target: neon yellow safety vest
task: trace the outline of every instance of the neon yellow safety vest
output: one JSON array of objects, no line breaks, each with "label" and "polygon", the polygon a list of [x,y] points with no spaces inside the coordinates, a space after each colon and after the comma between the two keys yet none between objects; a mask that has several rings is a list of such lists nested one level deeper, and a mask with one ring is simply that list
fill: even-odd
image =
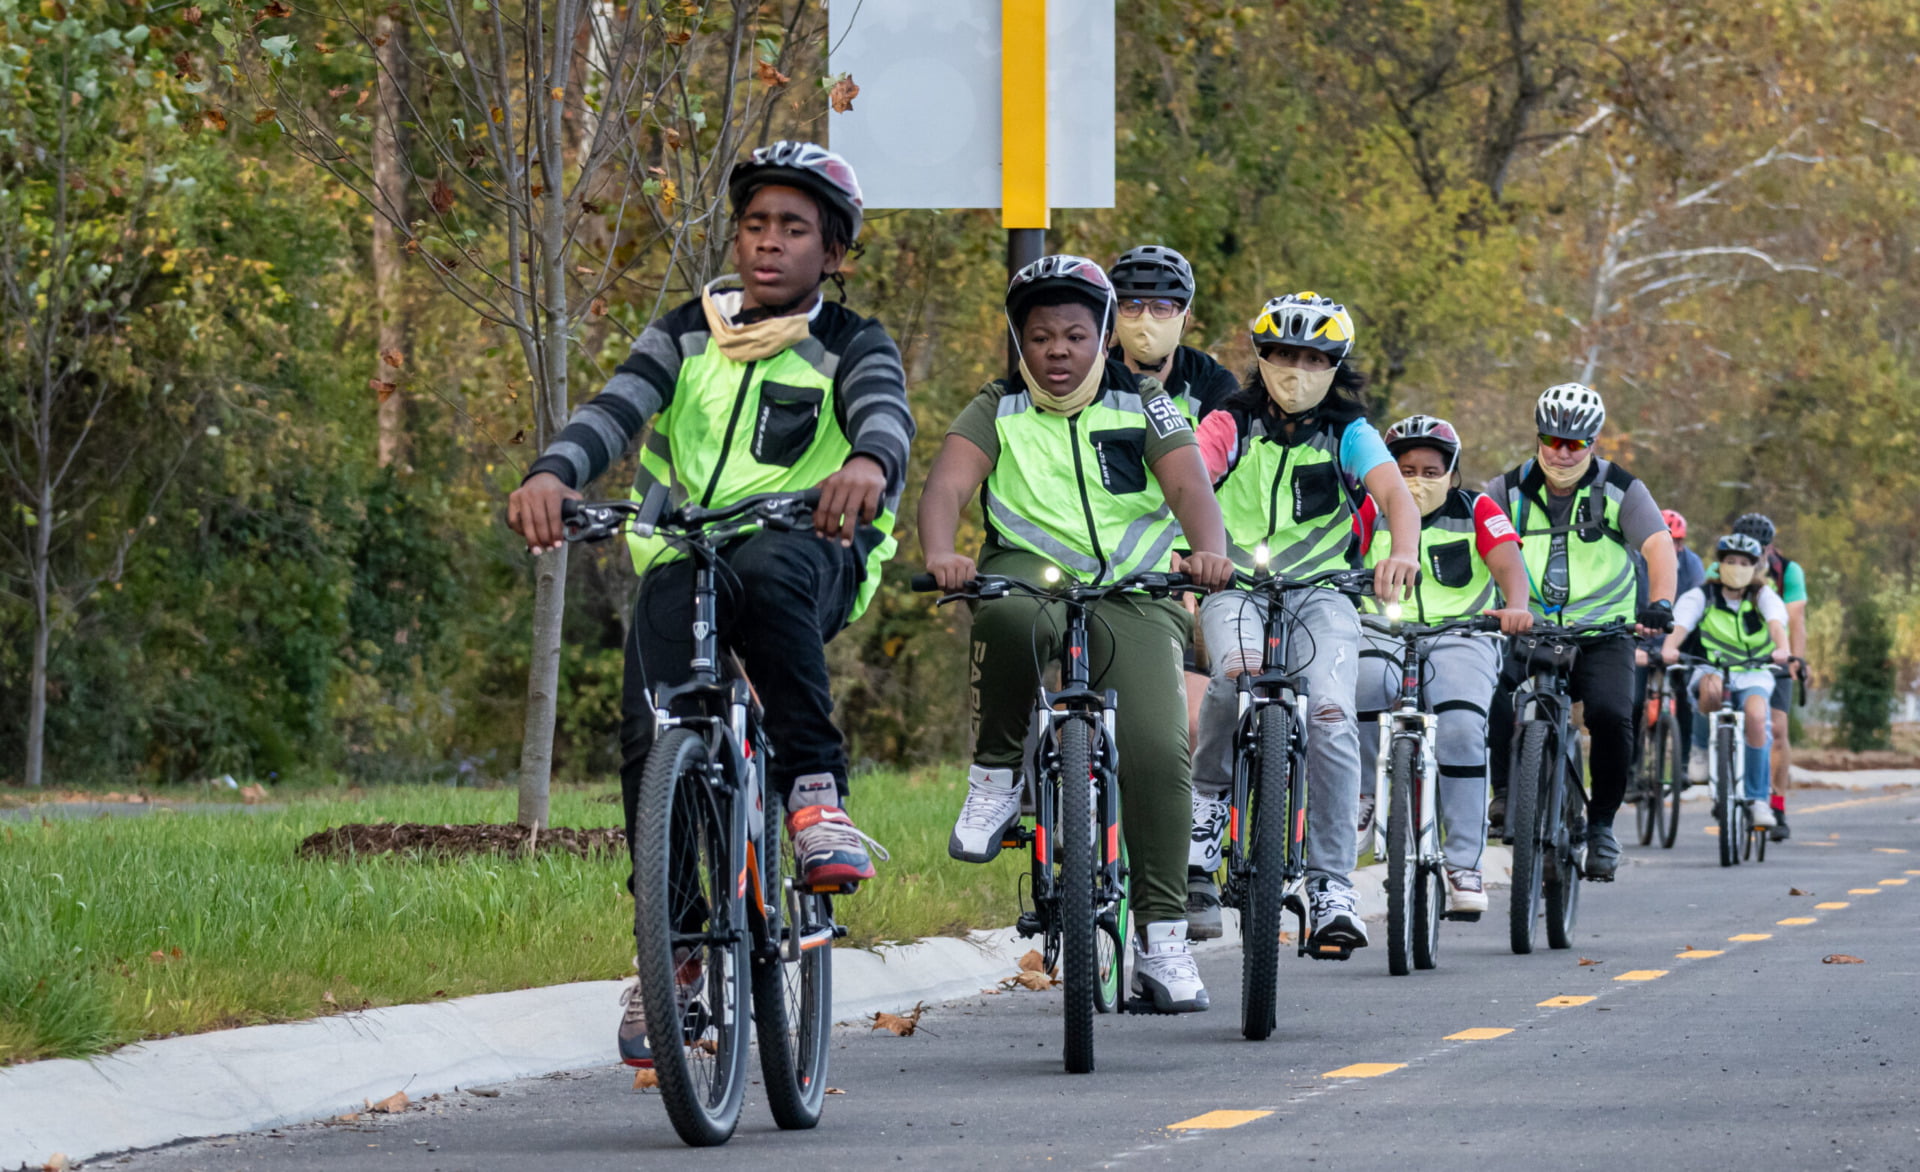
[{"label": "neon yellow safety vest", "polygon": [[[1634,478],[1623,469],[1597,459],[1587,482],[1574,490],[1578,497],[1565,527],[1554,527],[1543,494],[1547,491],[1542,477],[1530,488],[1525,483],[1537,466],[1532,459],[1503,476],[1508,514],[1520,536],[1530,587],[1530,607],[1537,616],[1568,625],[1593,624],[1632,619],[1636,612],[1637,576],[1620,522],[1621,505]],[[1541,594],[1550,572],[1555,537],[1564,537],[1567,581],[1567,601],[1551,606]]]},{"label": "neon yellow safety vest", "polygon": [[994,422],[1001,449],[983,488],[983,510],[990,535],[1001,545],[1040,554],[1082,583],[1108,583],[1138,571],[1170,569],[1173,547],[1182,533],[1146,461],[1150,425],[1142,395],[1109,384],[1080,412],[1069,417],[1039,409],[1026,388],[1008,389],[1000,400]]},{"label": "neon yellow safety vest", "polygon": [[1264,543],[1269,549],[1267,568],[1277,576],[1296,578],[1356,565],[1353,520],[1355,504],[1341,477],[1339,453],[1344,426],[1314,428],[1309,435],[1291,444],[1262,414],[1246,416],[1235,410],[1236,422],[1245,421],[1232,465],[1215,487],[1228,539],[1228,555],[1242,570],[1255,570],[1254,548]]},{"label": "neon yellow safety vest", "polygon": [[1726,666],[1751,660],[1767,660],[1774,648],[1773,639],[1756,603],[1757,589],[1751,591],[1737,606],[1727,603],[1719,584],[1710,582],[1702,588],[1708,602],[1698,629],[1704,657],[1716,665]]},{"label": "neon yellow safety vest", "polygon": [[[755,494],[805,491],[841,468],[852,449],[835,413],[833,376],[805,357],[826,355],[818,340],[811,338],[769,358],[742,363],[726,358],[710,338],[701,352],[682,361],[670,404],[654,421],[640,449],[632,498],[638,502],[655,482],[669,486],[672,506],[722,507]],[[882,512],[872,524],[883,537],[867,555],[866,574],[848,620],[861,616],[879,586],[881,566],[896,549],[893,512]],[[659,538],[627,537],[636,569],[643,575],[650,567],[685,555]]]},{"label": "neon yellow safety vest", "polygon": [[[1454,488],[1439,508],[1422,519],[1419,560],[1421,573],[1414,591],[1415,619],[1422,624],[1436,624],[1480,614],[1493,604],[1496,584],[1488,567],[1477,551],[1473,508],[1474,494]],[[1391,554],[1391,536],[1384,509],[1374,519],[1374,532],[1364,560],[1369,568],[1377,566]],[[1372,610],[1378,606],[1369,598],[1367,606]]]}]

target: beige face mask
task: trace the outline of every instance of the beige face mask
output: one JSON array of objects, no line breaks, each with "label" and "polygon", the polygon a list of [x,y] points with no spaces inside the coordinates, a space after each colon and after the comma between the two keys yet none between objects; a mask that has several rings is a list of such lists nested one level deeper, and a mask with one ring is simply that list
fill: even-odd
[{"label": "beige face mask", "polygon": [[1720,579],[1724,585],[1734,590],[1743,590],[1753,581],[1757,568],[1752,565],[1736,565],[1723,562],[1720,567]]},{"label": "beige face mask", "polygon": [[1041,388],[1041,380],[1030,370],[1023,356],[1019,362],[1019,369],[1036,405],[1042,409],[1056,414],[1071,415],[1085,408],[1097,394],[1104,371],[1104,362],[1100,357],[1096,357],[1083,381],[1073,390],[1063,395],[1056,396]]},{"label": "beige face mask", "polygon": [[1186,327],[1187,317],[1185,313],[1169,319],[1156,319],[1150,313],[1142,312],[1137,318],[1119,317],[1115,326],[1115,335],[1125,354],[1141,367],[1158,368],[1178,345]]},{"label": "beige face mask", "polygon": [[1444,503],[1450,490],[1450,478],[1433,479],[1415,476],[1403,478],[1422,518],[1430,515]]},{"label": "beige face mask", "polygon": [[1295,415],[1310,410],[1322,402],[1330,389],[1336,368],[1332,367],[1317,371],[1309,371],[1296,367],[1278,364],[1263,358],[1258,361],[1260,375],[1270,397],[1284,414]]},{"label": "beige face mask", "polygon": [[725,276],[711,283],[702,291],[702,307],[712,337],[724,356],[734,362],[750,362],[767,358],[791,348],[810,335],[810,315],[806,312],[767,318],[742,326],[731,324],[742,308],[744,293],[738,289],[715,293],[715,288],[724,283],[738,280],[738,276]]},{"label": "beige face mask", "polygon": [[1549,485],[1555,490],[1564,491],[1574,487],[1586,473],[1593,460],[1593,450],[1589,447],[1583,454],[1581,461],[1570,468],[1557,468],[1542,458],[1537,461]]}]

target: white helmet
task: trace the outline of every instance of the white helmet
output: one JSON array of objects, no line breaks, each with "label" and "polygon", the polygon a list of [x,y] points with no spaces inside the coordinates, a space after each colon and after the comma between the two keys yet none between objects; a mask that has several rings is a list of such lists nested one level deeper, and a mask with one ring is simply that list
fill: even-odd
[{"label": "white helmet", "polygon": [[1604,424],[1606,416],[1605,406],[1599,393],[1582,384],[1566,383],[1550,387],[1541,394],[1536,404],[1536,427],[1541,435],[1565,439],[1590,441],[1596,438]]}]

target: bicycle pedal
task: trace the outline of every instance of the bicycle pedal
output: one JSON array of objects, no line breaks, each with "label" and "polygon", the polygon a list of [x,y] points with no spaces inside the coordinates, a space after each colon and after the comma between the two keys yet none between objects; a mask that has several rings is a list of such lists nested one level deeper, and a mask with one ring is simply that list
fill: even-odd
[{"label": "bicycle pedal", "polygon": [[1329,943],[1330,944],[1310,945],[1307,950],[1308,955],[1315,959],[1344,961],[1350,959],[1353,951],[1352,946],[1348,945]]},{"label": "bicycle pedal", "polygon": [[858,882],[846,882],[835,884],[824,884],[814,885],[807,889],[813,894],[830,895],[851,895],[857,893],[859,886]]}]

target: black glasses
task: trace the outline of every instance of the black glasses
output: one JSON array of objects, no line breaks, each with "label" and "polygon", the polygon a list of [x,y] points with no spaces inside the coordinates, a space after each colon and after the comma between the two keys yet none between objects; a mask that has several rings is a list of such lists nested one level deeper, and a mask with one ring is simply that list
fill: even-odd
[{"label": "black glasses", "polygon": [[1175,300],[1163,298],[1153,299],[1128,299],[1120,301],[1118,311],[1122,317],[1137,318],[1144,312],[1156,319],[1167,320],[1179,315],[1185,308],[1183,303]]}]

